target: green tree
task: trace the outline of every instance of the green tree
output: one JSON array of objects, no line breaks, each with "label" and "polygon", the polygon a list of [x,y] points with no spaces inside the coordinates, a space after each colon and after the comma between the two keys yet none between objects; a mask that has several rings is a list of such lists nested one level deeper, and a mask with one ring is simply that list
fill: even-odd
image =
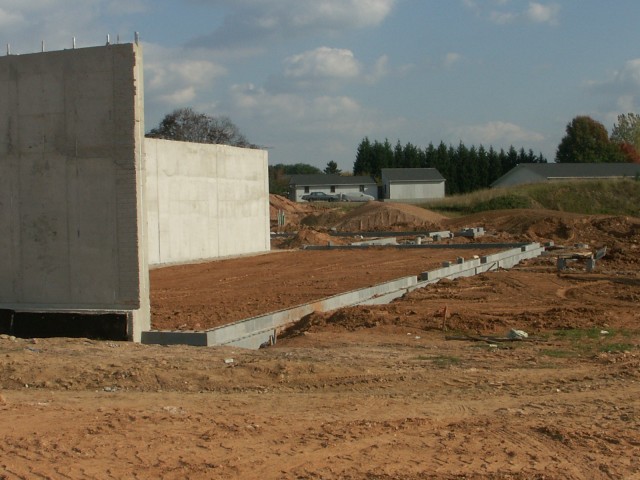
[{"label": "green tree", "polygon": [[618,122],[614,126],[612,130],[610,139],[615,143],[620,143],[618,144],[627,143],[633,145],[640,152],[640,115],[633,113],[629,113],[627,114],[622,114],[617,117]]},{"label": "green tree", "polygon": [[366,137],[361,143],[357,152],[353,171],[354,175],[370,175],[379,178],[381,173],[381,168],[395,167],[393,149],[387,138],[383,144],[375,140],[372,144]]},{"label": "green tree", "polygon": [[216,117],[194,111],[192,108],[181,108],[175,110],[164,117],[156,128],[151,129],[146,135],[146,137],[198,143],[221,144],[249,148],[257,148],[257,146],[250,143],[230,119],[224,116]]},{"label": "green tree", "polygon": [[617,145],[610,142],[607,130],[602,124],[588,116],[577,116],[566,126],[566,134],[561,141],[557,149],[555,162],[562,163],[587,163],[610,162],[617,162],[626,161]]},{"label": "green tree", "polygon": [[327,174],[340,174],[341,172],[336,162],[332,160],[328,162],[326,168],[325,166],[324,173]]},{"label": "green tree", "polygon": [[353,172],[354,175],[364,175],[372,173],[373,155],[373,150],[372,145],[368,137],[365,137],[358,146],[356,154],[356,158],[354,163]]},{"label": "green tree", "polygon": [[622,114],[617,117],[618,122],[613,127],[610,138],[611,142],[617,144],[625,157],[631,162],[640,162],[640,115],[632,113]]},{"label": "green tree", "polygon": [[488,186],[503,175],[502,164],[501,159],[495,149],[491,145],[487,154],[488,158],[489,167],[488,181],[487,186]]},{"label": "green tree", "polygon": [[419,149],[411,143],[407,143],[403,149],[403,159],[404,163],[402,166],[406,168],[416,168],[420,167],[421,163],[421,158]]},{"label": "green tree", "polygon": [[445,188],[447,194],[467,193],[482,188],[488,188],[493,181],[520,163],[546,163],[547,161],[542,154],[536,156],[530,148],[527,153],[523,147],[518,152],[512,145],[506,153],[502,148],[498,154],[491,145],[487,151],[482,145],[467,147],[461,142],[456,148],[441,141],[437,148],[431,142],[424,150],[409,143],[403,146],[399,140],[393,148],[387,139],[383,144],[377,141],[371,142],[366,137],[359,145],[354,166],[354,176],[365,173],[379,177],[381,168],[414,168],[419,167],[436,168],[446,180]]},{"label": "green tree", "polygon": [[269,165],[268,169],[269,177],[269,192],[274,194],[287,195],[289,190],[289,183],[291,175],[298,174],[320,174],[322,173],[320,169],[311,165],[303,163],[299,163],[290,165],[283,164]]}]

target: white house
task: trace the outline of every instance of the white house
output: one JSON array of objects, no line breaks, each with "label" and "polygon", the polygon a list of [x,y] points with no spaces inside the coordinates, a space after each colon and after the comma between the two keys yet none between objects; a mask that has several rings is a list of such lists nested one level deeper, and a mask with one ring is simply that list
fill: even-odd
[{"label": "white house", "polygon": [[640,176],[640,164],[625,163],[529,163],[527,164],[519,164],[492,183],[491,188],[506,187],[524,184],[551,181],[560,181],[606,179],[633,178]]},{"label": "white house", "polygon": [[436,168],[389,168],[381,170],[381,175],[385,200],[412,203],[416,203],[433,199],[444,198],[445,194],[445,179]]},{"label": "white house", "polygon": [[369,176],[345,176],[334,174],[308,174],[306,175],[291,175],[289,184],[290,188],[289,198],[293,201],[302,201],[303,196],[312,192],[321,192],[334,195],[339,194],[351,194],[364,193],[378,199],[378,189],[375,180]]}]

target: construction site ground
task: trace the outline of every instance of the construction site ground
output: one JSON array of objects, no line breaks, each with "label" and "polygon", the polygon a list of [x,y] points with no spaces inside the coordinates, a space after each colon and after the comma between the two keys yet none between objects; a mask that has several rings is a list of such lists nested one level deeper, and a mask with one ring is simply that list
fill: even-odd
[{"label": "construction site ground", "polygon": [[[437,283],[415,291],[387,305],[353,307],[308,316],[279,337],[276,346],[259,350],[146,345],[89,339],[0,337],[0,478],[106,478],[459,479],[640,479],[640,219],[632,217],[588,216],[536,210],[490,212],[452,220],[412,207],[374,203],[344,210],[288,203],[274,198],[274,209],[287,211],[287,231],[298,233],[273,245],[289,251],[151,271],[153,323],[156,328],[206,328],[222,320],[250,316],[255,310],[304,301],[313,293],[330,294],[336,288],[364,286],[383,270],[395,278],[420,272],[443,260],[431,250],[298,251],[301,243],[326,244],[330,228],[354,230],[458,229],[467,226],[483,226],[489,235],[481,241],[543,241],[595,251],[607,247],[594,272],[586,272],[584,260],[569,261],[569,269],[558,273],[554,254],[530,260],[510,270]],[[506,336],[513,328],[529,333],[525,340],[511,340]]]}]

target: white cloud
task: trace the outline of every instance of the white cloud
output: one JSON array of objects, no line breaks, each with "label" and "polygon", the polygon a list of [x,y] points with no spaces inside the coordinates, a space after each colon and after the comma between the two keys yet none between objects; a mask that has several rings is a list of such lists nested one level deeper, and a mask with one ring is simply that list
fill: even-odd
[{"label": "white cloud", "polygon": [[384,55],[377,59],[371,67],[366,67],[359,62],[351,50],[325,47],[320,47],[315,49],[292,55],[284,59],[284,68],[282,74],[272,76],[265,87],[272,93],[293,91],[298,92],[306,91],[315,94],[322,92],[335,92],[347,84],[352,83],[363,83],[372,84],[378,81],[388,73],[388,57]]},{"label": "white cloud", "polygon": [[587,82],[587,86],[598,92],[607,93],[630,94],[637,94],[640,87],[640,58],[627,61],[621,69],[613,71],[605,81],[591,81]]},{"label": "white cloud", "polygon": [[545,138],[539,133],[530,131],[512,123],[499,121],[492,121],[484,124],[461,127],[455,130],[455,134],[457,134],[464,143],[490,145],[500,145],[504,146],[513,145],[517,145],[525,143],[531,143],[542,142]]},{"label": "white cloud", "polygon": [[[0,38],[3,42],[11,43],[13,53],[31,53],[40,51],[41,41],[44,41],[46,50],[58,50],[72,47],[72,38],[77,38],[76,47],[103,45],[108,33],[114,42],[120,32],[109,30],[113,14],[121,17],[136,12],[140,12],[148,0],[84,0],[80,2],[70,2],[66,0],[2,0],[0,10]],[[128,30],[128,41],[133,41],[133,32]]]},{"label": "white cloud", "polygon": [[211,90],[217,79],[227,73],[226,69],[222,66],[207,60],[185,57],[183,51],[162,48],[151,44],[145,44],[145,84],[148,97],[154,97],[167,105],[181,107],[192,101],[202,92]]},{"label": "white cloud", "polygon": [[385,76],[389,73],[389,69],[388,65],[389,63],[389,59],[387,55],[384,55],[377,59],[373,67],[369,73],[365,77],[365,81],[371,84],[375,83]]},{"label": "white cloud", "polygon": [[491,21],[497,24],[503,25],[506,24],[511,23],[519,17],[515,14],[506,12],[497,12],[493,11],[495,12],[491,12],[490,17]]},{"label": "white cloud", "polygon": [[106,6],[107,11],[111,14],[116,15],[125,15],[143,12],[148,10],[150,7],[145,0],[111,0]]},{"label": "white cloud", "polygon": [[607,79],[603,81],[593,81],[587,82],[587,87],[593,92],[608,98],[608,106],[609,112],[605,113],[606,117],[615,119],[619,113],[626,113],[640,110],[640,58],[627,61],[622,68],[611,73]]},{"label": "white cloud", "polygon": [[5,28],[16,27],[23,23],[25,20],[23,15],[19,13],[10,12],[0,7],[0,28]]},{"label": "white cloud", "polygon": [[357,77],[360,73],[360,65],[350,50],[321,47],[316,49],[291,56],[285,59],[285,76],[292,78],[338,78],[347,79]]},{"label": "white cloud", "polygon": [[336,96],[322,95],[313,97],[289,93],[271,93],[263,88],[259,88],[251,84],[233,86],[231,92],[233,110],[240,116],[247,115],[253,118],[262,118],[265,122],[265,127],[269,129],[268,122],[272,124],[274,119],[278,119],[278,129],[293,132],[315,133],[317,135],[327,132],[346,134],[361,134],[366,131],[372,123],[365,119],[369,117],[365,109],[354,99],[346,96]]},{"label": "white cloud", "polygon": [[626,88],[630,88],[635,89],[640,88],[640,58],[637,59],[629,60],[622,69],[615,74],[613,81],[621,85]]},{"label": "white cloud", "polygon": [[445,55],[444,61],[444,65],[447,69],[451,67],[460,61],[462,57],[459,53],[454,52],[450,52]]},{"label": "white cloud", "polygon": [[190,104],[196,96],[196,92],[195,88],[191,86],[192,87],[187,87],[180,90],[174,90],[166,94],[159,94],[157,97],[162,103],[178,107],[186,104]]},{"label": "white cloud", "polygon": [[546,23],[552,25],[557,25],[559,16],[560,7],[556,4],[551,4],[545,5],[535,2],[530,2],[526,13],[526,17],[533,22],[538,23]]},{"label": "white cloud", "polygon": [[283,0],[268,2],[261,0],[225,0],[217,3],[224,3],[231,12],[226,18],[222,26],[211,34],[199,37],[191,43],[196,46],[222,49],[246,45],[261,44],[266,40],[281,39],[310,35],[320,32],[329,32],[333,33],[355,28],[365,28],[379,25],[390,13],[398,0]]},{"label": "white cloud", "polygon": [[502,25],[508,24],[520,21],[552,25],[556,25],[559,23],[560,5],[556,3],[529,2],[525,10],[518,9],[511,5],[510,0],[463,0],[463,5],[480,17],[487,17],[491,22]]},{"label": "white cloud", "polygon": [[350,26],[360,28],[378,25],[390,12],[396,0],[326,0],[322,1],[314,0],[296,0],[289,2],[280,2],[288,4],[287,9],[291,9],[291,23],[297,27],[313,27],[318,24],[329,26]]}]

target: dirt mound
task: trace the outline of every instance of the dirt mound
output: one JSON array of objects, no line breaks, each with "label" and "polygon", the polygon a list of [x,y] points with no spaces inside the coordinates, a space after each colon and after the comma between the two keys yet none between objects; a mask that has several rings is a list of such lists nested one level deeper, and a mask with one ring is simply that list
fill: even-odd
[{"label": "dirt mound", "polygon": [[369,202],[347,214],[335,227],[340,231],[372,231],[381,230],[385,231],[402,230],[440,229],[440,223],[447,217],[414,205],[395,203]]},{"label": "dirt mound", "polygon": [[332,236],[325,232],[303,227],[292,237],[282,243],[281,248],[299,248],[306,245],[321,246],[326,246],[330,243],[334,245],[341,245],[346,243],[341,238]]},{"label": "dirt mound", "polygon": [[490,232],[507,234],[521,240],[546,241],[553,241],[559,244],[587,243],[595,247],[607,246],[615,251],[616,249],[630,251],[633,257],[637,257],[637,250],[640,246],[640,219],[634,217],[620,216],[586,215],[548,210],[507,210],[484,212],[460,218],[446,220],[442,222],[445,227],[454,230],[468,226],[481,226]]},{"label": "dirt mound", "polygon": [[307,216],[315,210],[312,205],[305,203],[300,203],[294,202],[280,195],[270,194],[269,198],[270,206],[270,219],[273,226],[277,225],[278,216],[278,212],[284,212],[285,224],[281,229],[288,230],[297,228],[303,218]]}]

